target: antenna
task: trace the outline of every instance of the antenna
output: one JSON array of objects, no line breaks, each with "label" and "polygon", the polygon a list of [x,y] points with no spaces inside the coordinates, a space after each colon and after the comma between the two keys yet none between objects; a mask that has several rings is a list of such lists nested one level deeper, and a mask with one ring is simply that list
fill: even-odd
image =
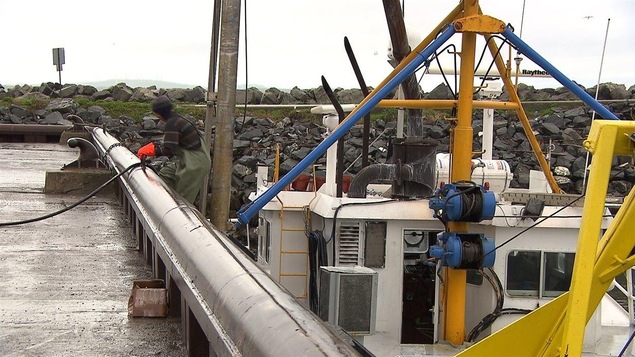
[{"label": "antenna", "polygon": [[[596,89],[595,96],[595,100],[597,100],[599,92],[599,88],[601,77],[602,70],[606,47],[610,22],[610,18],[608,18],[607,23],[603,45],[600,64]],[[594,110],[592,114],[592,122],[595,118],[596,111]],[[589,18],[593,17],[591,16],[592,17],[587,17]]]},{"label": "antenna", "polygon": [[[518,78],[520,65],[523,59],[523,57],[521,57],[521,54],[518,50],[514,59],[516,65],[516,69],[515,86],[519,85],[518,84]],[[521,21],[519,37],[520,38],[522,39],[522,35],[524,23],[525,9],[526,0],[523,0],[523,4],[521,16]]]},{"label": "antenna", "polygon": [[526,0],[523,0],[523,4],[521,17],[521,21],[519,37],[520,38],[522,39],[522,35],[524,22],[525,8]]},{"label": "antenna", "polygon": [[[601,76],[606,47],[610,22],[610,18],[608,18],[603,45],[599,70],[598,73],[598,77],[595,94],[595,100],[597,101],[599,93],[599,89],[601,78]],[[586,155],[585,164],[585,168],[583,178],[583,184],[582,188],[585,189],[586,187],[587,173],[587,169],[589,162],[589,152],[587,151]],[[592,123],[595,119],[596,111],[593,109],[591,120]],[[584,19],[589,19],[593,18],[593,16],[585,16]]]}]

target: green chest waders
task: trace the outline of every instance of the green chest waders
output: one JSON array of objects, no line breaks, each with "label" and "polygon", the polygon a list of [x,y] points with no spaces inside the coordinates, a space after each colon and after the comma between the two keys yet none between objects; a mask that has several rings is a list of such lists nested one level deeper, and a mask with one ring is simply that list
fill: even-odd
[{"label": "green chest waders", "polygon": [[161,169],[159,174],[164,180],[171,187],[186,200],[193,204],[200,190],[204,177],[209,174],[211,166],[211,161],[209,153],[205,148],[204,142],[201,139],[201,145],[198,149],[192,150],[188,150],[178,147],[174,158],[174,166],[168,164]]}]

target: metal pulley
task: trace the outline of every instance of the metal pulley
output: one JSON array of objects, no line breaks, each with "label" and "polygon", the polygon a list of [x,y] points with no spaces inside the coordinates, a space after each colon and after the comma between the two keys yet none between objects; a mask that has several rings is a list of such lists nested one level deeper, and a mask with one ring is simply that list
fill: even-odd
[{"label": "metal pulley", "polygon": [[477,185],[471,182],[461,182],[463,183],[446,184],[436,191],[435,196],[429,200],[429,207],[435,211],[435,217],[440,218],[444,221],[477,222],[484,220],[490,220],[493,218],[496,206],[496,201],[494,193],[483,188],[483,186]]},{"label": "metal pulley", "polygon": [[431,256],[441,261],[441,264],[456,269],[479,269],[483,267],[492,267],[495,261],[495,247],[493,239],[488,238],[481,234],[443,232],[437,236],[437,244],[430,247],[429,251]]}]

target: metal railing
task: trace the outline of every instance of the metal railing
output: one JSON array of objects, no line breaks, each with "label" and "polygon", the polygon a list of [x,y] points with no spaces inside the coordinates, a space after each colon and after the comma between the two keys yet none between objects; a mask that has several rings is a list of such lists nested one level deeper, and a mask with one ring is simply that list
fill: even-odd
[{"label": "metal railing", "polygon": [[[635,325],[635,308],[634,304],[635,300],[633,284],[633,273],[635,272],[635,268],[631,268],[624,272],[625,284],[622,284],[621,279],[617,278],[615,279],[614,288],[620,293],[616,294],[615,292],[606,292],[627,312],[630,325]],[[620,302],[626,300],[622,303]],[[621,297],[625,297],[622,299]]]}]

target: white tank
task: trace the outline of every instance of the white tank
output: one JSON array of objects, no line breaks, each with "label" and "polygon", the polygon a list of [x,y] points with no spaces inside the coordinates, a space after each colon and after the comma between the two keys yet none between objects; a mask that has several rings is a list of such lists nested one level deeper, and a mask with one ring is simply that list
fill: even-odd
[{"label": "white tank", "polygon": [[[472,159],[472,173],[471,180],[479,185],[487,186],[486,183],[488,184],[490,190],[496,193],[502,193],[508,188],[513,177],[509,164],[503,160],[492,160]],[[437,188],[442,183],[449,183],[450,161],[450,154],[446,153],[438,153],[436,157],[436,180],[435,184]]]}]

